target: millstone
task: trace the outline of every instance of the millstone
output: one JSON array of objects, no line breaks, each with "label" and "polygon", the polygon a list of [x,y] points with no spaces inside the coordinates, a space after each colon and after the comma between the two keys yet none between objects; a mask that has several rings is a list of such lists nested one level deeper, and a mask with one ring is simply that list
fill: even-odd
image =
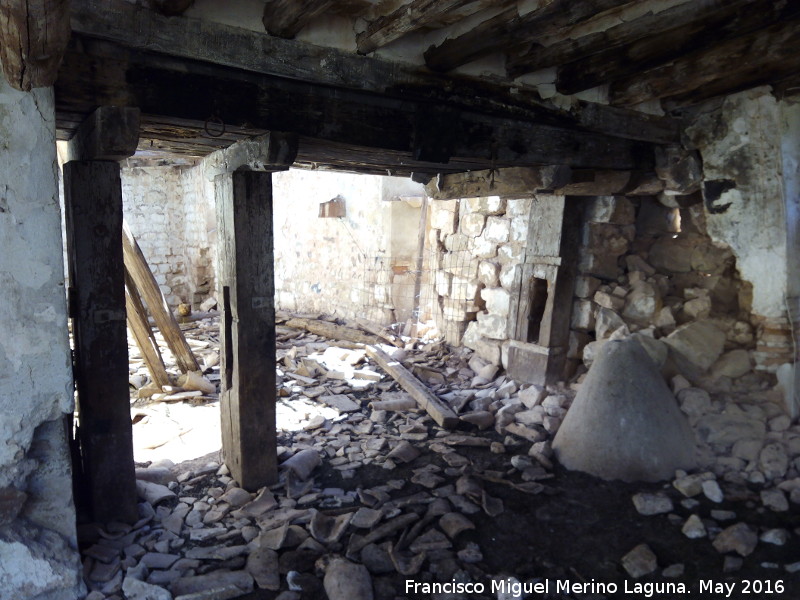
[{"label": "millstone", "polygon": [[695,448],[694,435],[652,359],[638,342],[632,339],[607,341],[588,373],[552,444],[556,457],[567,469],[582,471],[606,480],[639,481],[661,481],[673,477],[675,469],[691,469],[695,464],[694,452]]}]

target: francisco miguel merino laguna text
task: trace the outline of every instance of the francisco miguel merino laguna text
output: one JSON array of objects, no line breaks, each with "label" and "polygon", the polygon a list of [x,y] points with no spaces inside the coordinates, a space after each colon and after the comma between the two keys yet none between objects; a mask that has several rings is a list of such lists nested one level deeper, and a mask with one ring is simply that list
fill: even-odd
[{"label": "francisco miguel merino laguna text", "polygon": [[[687,594],[692,592],[684,582],[640,582],[624,581],[622,585],[612,582],[598,582],[593,579],[588,582],[576,582],[569,580],[547,580],[532,582],[521,582],[510,578],[492,580],[488,585],[480,582],[462,582],[454,580],[447,582],[417,582],[413,580],[405,580],[405,594],[432,594],[443,593],[482,594],[488,592],[494,594],[499,592],[513,595],[530,594],[568,593],[577,594],[615,594],[619,592],[627,594],[635,594],[647,599],[657,594]],[[721,593],[726,597],[730,597],[730,590],[722,588],[727,587],[712,580],[700,580],[699,593]],[[781,589],[770,589],[768,593],[783,592],[783,581],[774,582],[769,586]]]}]

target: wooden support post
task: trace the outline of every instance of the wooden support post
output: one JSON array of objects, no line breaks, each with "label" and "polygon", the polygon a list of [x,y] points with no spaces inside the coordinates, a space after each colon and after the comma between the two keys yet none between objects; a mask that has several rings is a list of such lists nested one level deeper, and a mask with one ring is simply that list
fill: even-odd
[{"label": "wooden support post", "polygon": [[128,382],[128,365],[124,274],[121,239],[122,227],[122,196],[119,164],[113,160],[134,154],[138,138],[138,110],[112,107],[100,107],[82,123],[69,143],[68,152],[71,160],[64,165],[65,214],[70,282],[71,313],[75,346],[75,378],[78,395],[78,439],[82,464],[75,467],[95,520],[101,522],[117,521],[132,522],[138,520]]},{"label": "wooden support post", "polygon": [[520,296],[514,307],[516,325],[514,335],[509,347],[507,372],[514,380],[543,385],[552,383],[562,378],[569,339],[569,331],[574,284],[580,239],[581,217],[580,200],[576,198],[555,196],[548,200],[533,203],[526,247],[526,257],[521,272]]},{"label": "wooden support post", "polygon": [[233,476],[243,488],[252,491],[277,481],[275,406],[275,321],[273,267],[272,191],[271,173],[251,171],[237,171],[216,176],[218,230],[220,235],[218,281],[221,310],[221,416],[224,459]]},{"label": "wooden support post", "polygon": [[133,446],[129,399],[126,319],[121,238],[122,224],[122,200],[119,164],[111,161],[72,161],[64,165],[66,221],[76,367],[75,371],[79,408],[78,438],[82,460],[83,483],[87,490],[94,519],[100,522],[119,521],[133,523],[138,517],[133,456]]},{"label": "wooden support post", "polygon": [[413,310],[410,319],[410,334],[412,338],[416,338],[419,323],[421,319],[420,310],[420,300],[423,276],[424,256],[425,242],[427,230],[428,204],[428,197],[424,195],[420,209],[420,216],[418,228],[417,252],[413,295]]}]

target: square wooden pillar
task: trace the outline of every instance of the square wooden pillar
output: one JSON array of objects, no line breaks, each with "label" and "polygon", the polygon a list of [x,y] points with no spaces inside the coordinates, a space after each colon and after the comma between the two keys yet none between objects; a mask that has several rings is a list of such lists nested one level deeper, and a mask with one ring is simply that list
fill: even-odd
[{"label": "square wooden pillar", "polygon": [[78,394],[78,439],[81,457],[82,487],[87,494],[94,520],[102,522],[117,521],[134,522],[138,519],[128,381],[128,358],[122,246],[122,199],[119,163],[111,161],[88,160],[67,162],[64,166],[64,181],[67,241],[70,281],[70,310],[73,324],[75,377]]},{"label": "square wooden pillar", "polygon": [[243,488],[252,491],[277,481],[275,402],[275,324],[273,258],[272,173],[242,170],[216,176],[219,262],[218,277],[218,298],[221,308],[220,324],[221,358],[221,416],[224,459],[233,476]]},{"label": "square wooden pillar", "polygon": [[70,315],[73,324],[75,381],[78,394],[78,425],[79,464],[75,465],[78,488],[89,505],[94,520],[101,522],[119,521],[133,523],[138,517],[130,407],[122,233],[123,211],[119,160],[134,155],[138,142],[140,113],[137,108],[104,106],[97,109],[82,122],[68,144],[69,161],[64,166],[65,219],[70,283]]}]

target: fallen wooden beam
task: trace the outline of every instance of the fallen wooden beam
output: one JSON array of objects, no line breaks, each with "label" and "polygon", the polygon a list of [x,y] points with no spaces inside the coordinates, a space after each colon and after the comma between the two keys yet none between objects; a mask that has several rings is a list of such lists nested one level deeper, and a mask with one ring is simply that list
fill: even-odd
[{"label": "fallen wooden beam", "polygon": [[159,287],[135,238],[127,226],[123,224],[122,244],[125,268],[130,275],[130,279],[147,305],[147,307],[163,337],[176,359],[179,369],[184,373],[201,370],[196,358],[189,347],[172,312],[167,305],[166,301]]},{"label": "fallen wooden beam", "polygon": [[128,326],[132,333],[154,383],[160,387],[171,384],[167,373],[157,344],[153,336],[144,306],[135,287],[130,280],[130,276],[126,269],[125,277],[126,281],[126,312]]},{"label": "fallen wooden beam", "polygon": [[395,379],[435,421],[439,425],[446,428],[455,428],[459,422],[459,418],[452,409],[436,397],[429,389],[398,362],[390,357],[386,352],[375,346],[366,346],[366,353],[372,359],[385,371]]},{"label": "fallen wooden beam", "polygon": [[376,336],[367,334],[359,330],[339,325],[326,321],[303,318],[292,318],[285,323],[284,326],[296,329],[302,329],[314,334],[331,339],[342,340],[364,344],[373,344],[380,343],[382,340]]},{"label": "fallen wooden beam", "polygon": [[404,347],[404,343],[400,338],[385,327],[373,322],[368,321],[362,318],[357,318],[356,322],[360,328],[367,332],[377,336],[383,339],[393,345],[400,348]]}]

